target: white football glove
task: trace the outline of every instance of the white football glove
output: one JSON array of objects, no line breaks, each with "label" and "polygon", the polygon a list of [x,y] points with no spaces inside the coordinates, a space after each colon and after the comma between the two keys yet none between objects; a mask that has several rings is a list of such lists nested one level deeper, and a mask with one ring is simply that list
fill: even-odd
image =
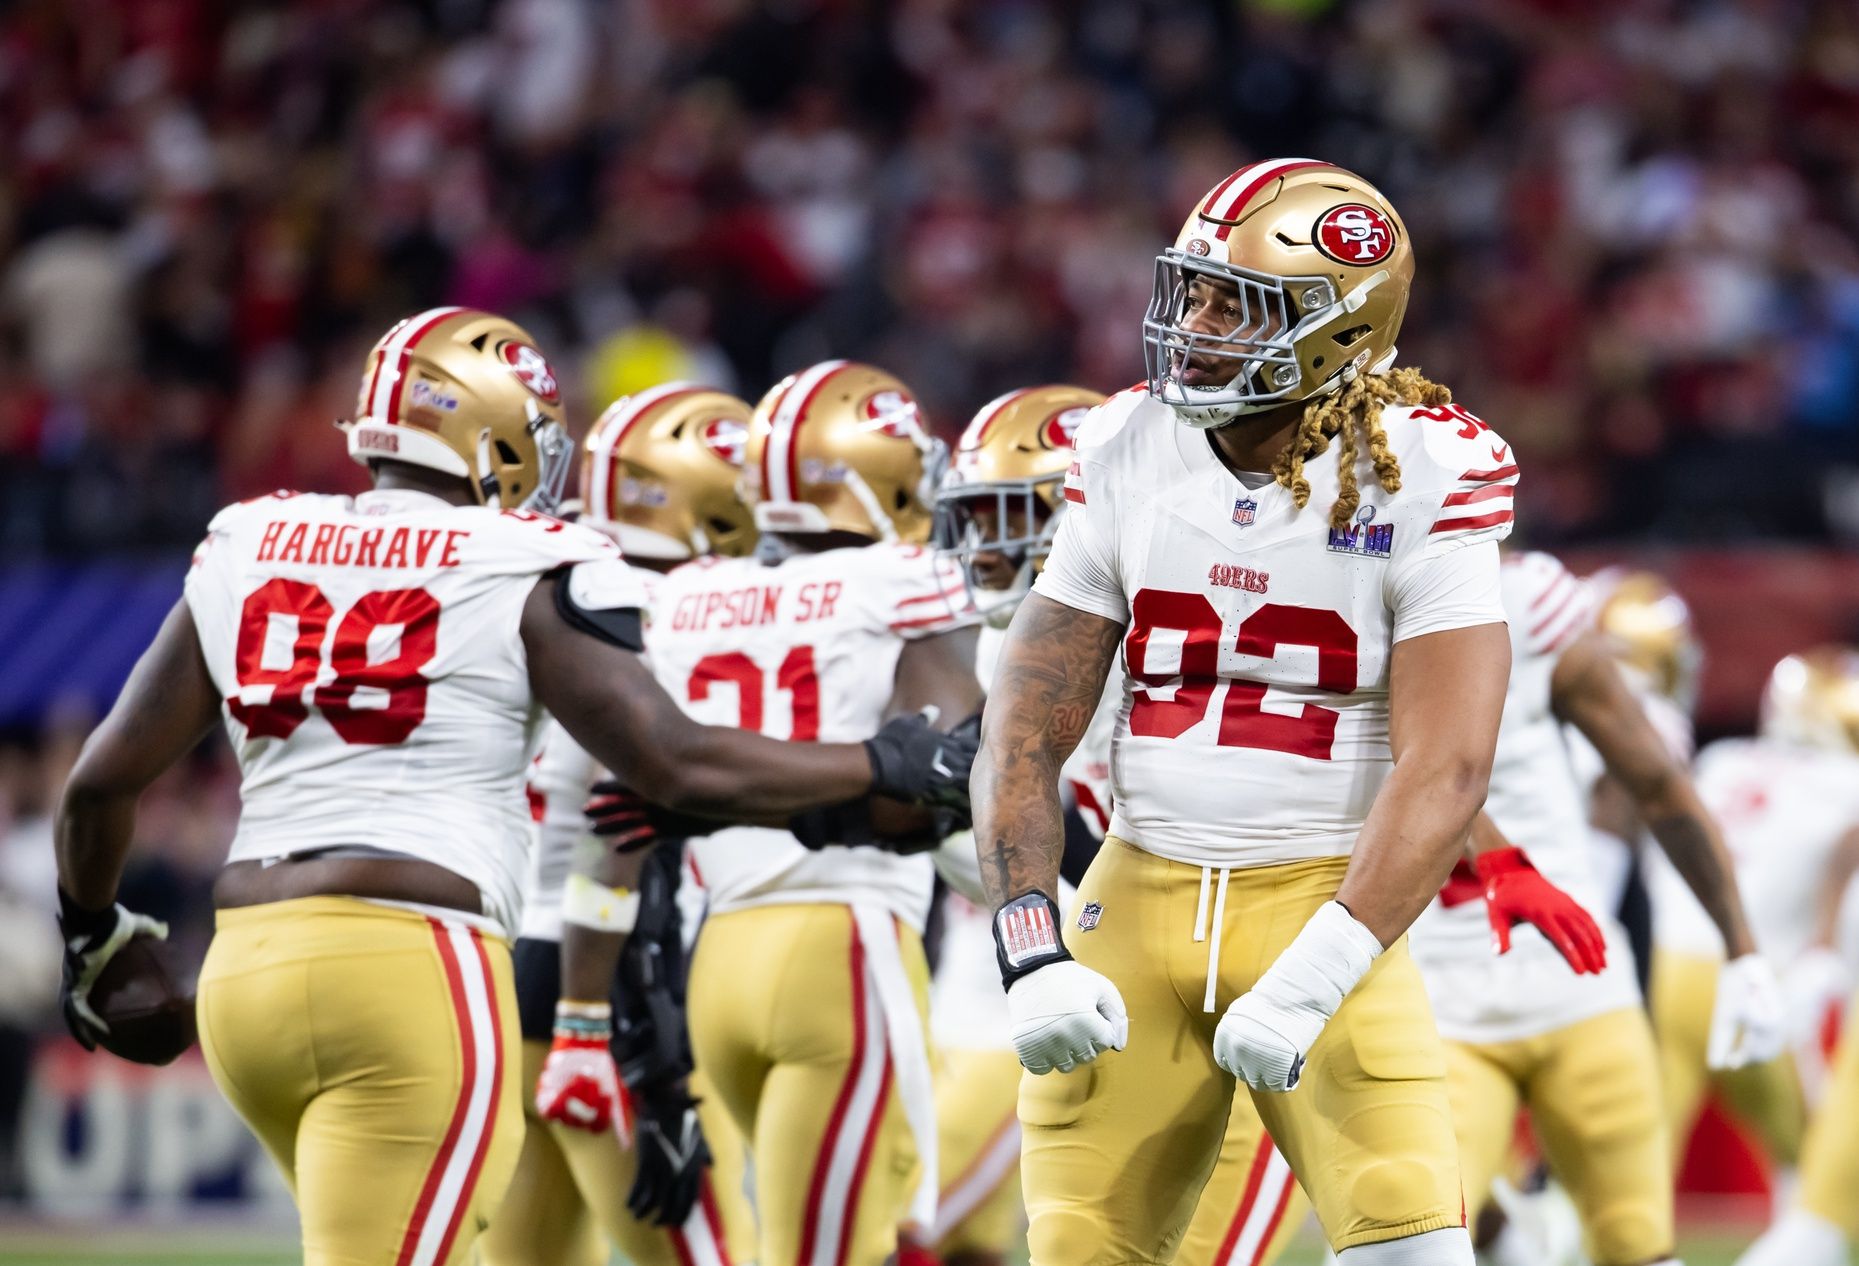
[{"label": "white football glove", "polygon": [[1230,1005],[1215,1030],[1214,1049],[1215,1063],[1255,1090],[1285,1092],[1297,1085],[1306,1055],[1332,1015],[1382,952],[1380,941],[1343,906],[1332,900],[1316,910],[1299,934],[1255,984]]},{"label": "white football glove", "polygon": [[1720,970],[1707,1048],[1707,1067],[1714,1071],[1737,1069],[1774,1058],[1784,1050],[1787,1034],[1786,1014],[1779,982],[1767,960],[1755,952],[1727,961]]},{"label": "white football glove", "polygon": [[1123,1050],[1128,1040],[1128,1016],[1119,991],[1107,977],[1069,958],[1047,964],[1014,981],[1007,993],[1014,1047],[1022,1065],[1034,1075],[1072,1071],[1077,1065],[1090,1062],[1105,1050]]}]

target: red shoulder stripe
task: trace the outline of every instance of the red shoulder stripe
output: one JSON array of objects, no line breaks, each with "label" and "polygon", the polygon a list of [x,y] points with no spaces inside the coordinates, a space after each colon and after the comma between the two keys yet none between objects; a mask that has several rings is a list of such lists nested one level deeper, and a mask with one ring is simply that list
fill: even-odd
[{"label": "red shoulder stripe", "polygon": [[1430,530],[1430,534],[1458,530],[1470,530],[1499,525],[1513,520],[1513,511],[1506,510],[1480,516],[1443,520],[1435,523]]}]

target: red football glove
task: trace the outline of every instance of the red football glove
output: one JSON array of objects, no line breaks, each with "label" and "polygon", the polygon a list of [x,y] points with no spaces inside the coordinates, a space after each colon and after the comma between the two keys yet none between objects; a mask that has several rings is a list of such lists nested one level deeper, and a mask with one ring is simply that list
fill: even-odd
[{"label": "red football glove", "polygon": [[1511,947],[1511,929],[1520,922],[1536,928],[1551,942],[1577,974],[1599,973],[1606,965],[1605,937],[1589,913],[1574,899],[1544,878],[1519,848],[1510,847],[1478,855],[1473,864],[1483,885],[1486,907],[1498,954],[1507,953]]},{"label": "red football glove", "polygon": [[539,1077],[536,1093],[536,1110],[542,1118],[575,1129],[597,1134],[613,1128],[624,1144],[630,1142],[630,1117],[625,1093],[608,1046],[610,1022],[606,1005],[563,1003],[558,1005],[552,1045]]}]

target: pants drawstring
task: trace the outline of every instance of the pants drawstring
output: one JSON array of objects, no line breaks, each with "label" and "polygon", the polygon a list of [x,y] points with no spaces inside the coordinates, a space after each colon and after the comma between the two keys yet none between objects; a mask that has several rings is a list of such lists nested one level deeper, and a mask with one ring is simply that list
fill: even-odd
[{"label": "pants drawstring", "polygon": [[1209,885],[1214,872],[1212,867],[1202,866],[1193,940],[1209,942],[1203,1010],[1211,1014],[1215,1009],[1217,980],[1230,868],[1219,867],[1212,914],[1212,929],[1210,935],[1207,925]]}]

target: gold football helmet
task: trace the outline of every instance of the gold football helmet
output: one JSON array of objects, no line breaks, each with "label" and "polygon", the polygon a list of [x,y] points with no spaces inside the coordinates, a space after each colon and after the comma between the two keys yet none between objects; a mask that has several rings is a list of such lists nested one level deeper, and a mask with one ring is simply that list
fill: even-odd
[{"label": "gold football helmet", "polygon": [[1859,650],[1849,646],[1828,645],[1785,656],[1772,671],[1762,699],[1759,729],[1763,737],[1802,746],[1859,754]]},{"label": "gold football helmet", "polygon": [[[1106,399],[1102,394],[1070,385],[1049,385],[1011,391],[982,406],[964,431],[936,497],[936,542],[961,562],[972,599],[996,623],[1010,617],[1049,553],[1065,503],[1062,486],[1071,459],[1074,434],[1086,415]],[[1013,567],[1012,579],[1002,588],[997,571],[983,575],[976,560],[991,554]]]},{"label": "gold football helmet", "polygon": [[761,532],[797,534],[844,531],[879,541],[928,542],[933,498],[947,460],[946,447],[925,430],[914,397],[898,379],[872,366],[831,359],[777,382],[757,405],[749,427],[741,496],[753,506],[755,524]]},{"label": "gold football helmet", "polygon": [[750,510],[736,496],[751,410],[747,403],[726,393],[685,382],[670,382],[616,400],[599,418],[585,440],[582,491],[586,503],[582,520],[614,534],[626,555],[659,560],[682,560],[712,554],[740,556],[750,553],[757,537]]},{"label": "gold football helmet", "polygon": [[1618,661],[1660,694],[1689,710],[1696,700],[1697,680],[1702,657],[1688,604],[1664,579],[1651,572],[1606,573],[1593,578],[1603,596],[1596,623]]},{"label": "gold football helmet", "polygon": [[560,382],[528,333],[506,318],[468,308],[442,307],[404,319],[389,330],[368,355],[355,418],[338,424],[346,433],[350,457],[362,464],[391,459],[466,479],[480,503],[499,508],[529,508],[549,513],[557,507],[573,458],[573,443],[566,432]]},{"label": "gold football helmet", "polygon": [[[1280,159],[1250,165],[1227,176],[1200,201],[1172,246],[1157,257],[1152,301],[1143,326],[1149,390],[1189,426],[1219,427],[1244,414],[1324,394],[1341,387],[1346,373],[1376,373],[1392,365],[1415,265],[1404,223],[1387,200],[1361,176],[1313,159]],[[1190,284],[1200,277],[1236,292],[1218,297],[1233,328],[1222,337],[1187,327]]]}]

